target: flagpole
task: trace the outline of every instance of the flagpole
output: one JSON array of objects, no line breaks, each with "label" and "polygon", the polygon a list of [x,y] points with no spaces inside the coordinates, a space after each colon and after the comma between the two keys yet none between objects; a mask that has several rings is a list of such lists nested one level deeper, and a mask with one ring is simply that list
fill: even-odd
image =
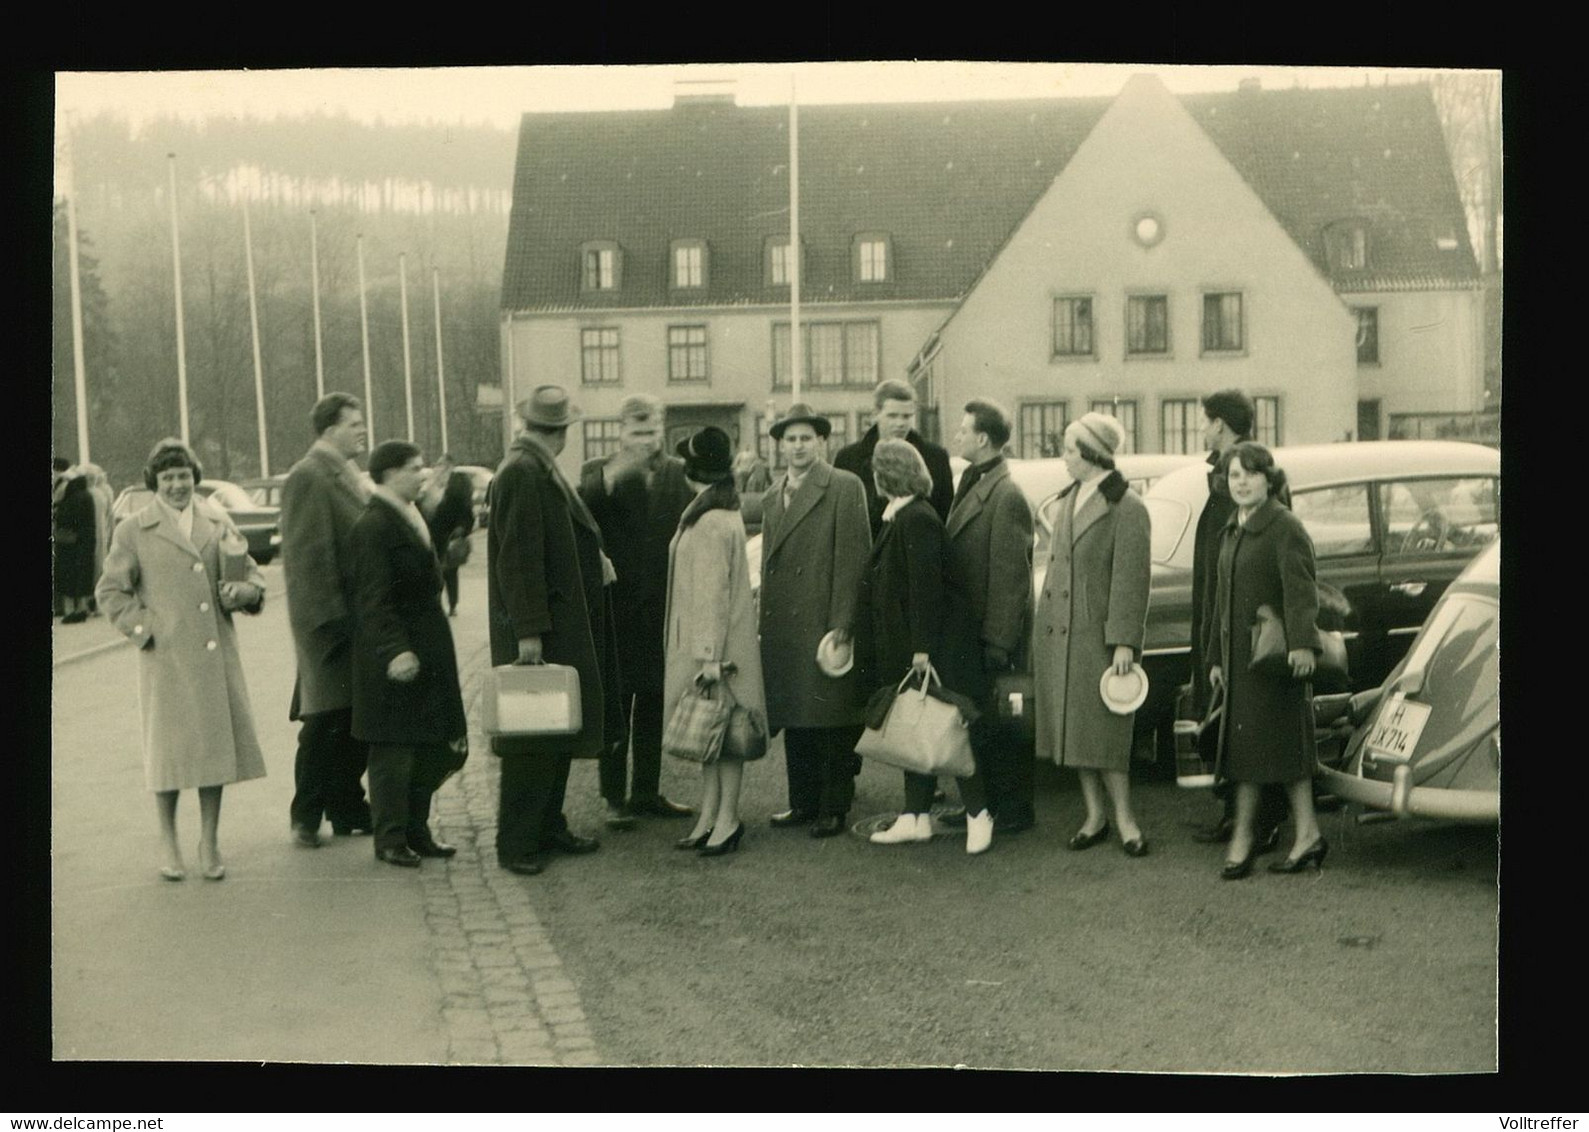
[{"label": "flagpole", "polygon": [[180,439],[187,445],[190,439],[185,352],[185,341],[178,224],[177,220],[175,154],[171,151],[168,155],[169,186],[174,272],[175,325],[177,353]]},{"label": "flagpole", "polygon": [[77,420],[77,436],[79,463],[86,463],[90,460],[86,382],[86,368],[79,268],[78,234],[75,210],[75,173],[71,139],[72,115],[69,111],[66,118],[65,159],[65,188],[68,228],[68,252],[73,344],[74,386]]},{"label": "flagpole", "polygon": [[403,351],[407,438],[411,444],[414,440],[414,423],[410,339],[406,279],[406,252],[399,253],[399,273],[402,335]]},{"label": "flagpole", "polygon": [[317,243],[316,209],[310,209],[311,231],[311,262],[316,379],[317,400],[325,396],[323,365],[322,338]]},{"label": "flagpole", "polygon": [[261,478],[270,476],[269,468],[262,360],[257,311],[257,302],[251,240],[251,230],[248,200],[245,192],[242,197],[245,244],[245,261],[247,274],[253,353],[260,469]]},{"label": "flagpole", "polygon": [[790,333],[792,402],[799,402],[803,369],[803,345],[800,323],[800,267],[799,212],[798,119],[795,76],[791,73],[789,118],[790,170],[790,241],[788,255],[791,301],[791,322]]},{"label": "flagpole", "polygon": [[373,419],[373,396],[370,358],[363,244],[363,237],[361,233],[356,236],[357,260],[361,325],[361,336],[365,401],[364,414],[367,434],[372,437],[376,435]]},{"label": "flagpole", "polygon": [[441,431],[441,452],[449,451],[447,414],[444,371],[441,311],[439,292],[439,268],[433,267],[433,291],[436,337],[436,348],[438,397]]}]

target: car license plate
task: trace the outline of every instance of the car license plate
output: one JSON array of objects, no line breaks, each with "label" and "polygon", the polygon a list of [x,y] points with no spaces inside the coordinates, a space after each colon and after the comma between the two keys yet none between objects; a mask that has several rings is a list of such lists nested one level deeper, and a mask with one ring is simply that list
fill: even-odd
[{"label": "car license plate", "polygon": [[1370,756],[1382,756],[1398,761],[1406,761],[1410,759],[1431,713],[1431,705],[1406,700],[1403,693],[1393,693],[1380,712],[1365,742],[1365,748]]}]

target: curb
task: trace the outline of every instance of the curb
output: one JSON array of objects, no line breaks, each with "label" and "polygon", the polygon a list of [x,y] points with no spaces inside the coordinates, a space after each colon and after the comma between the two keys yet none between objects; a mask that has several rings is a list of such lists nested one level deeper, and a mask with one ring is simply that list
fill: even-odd
[{"label": "curb", "polygon": [[[108,652],[118,648],[131,645],[131,639],[119,634],[115,639],[66,655],[52,657],[52,670]],[[276,592],[267,587],[265,593],[267,598]]]}]

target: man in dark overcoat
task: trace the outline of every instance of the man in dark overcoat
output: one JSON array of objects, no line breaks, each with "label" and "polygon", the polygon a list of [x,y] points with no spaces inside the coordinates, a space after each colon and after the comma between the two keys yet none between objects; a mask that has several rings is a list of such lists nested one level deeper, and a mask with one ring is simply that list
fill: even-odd
[{"label": "man in dark overcoat", "polygon": [[818,665],[818,647],[829,634],[836,649],[848,648],[856,601],[870,546],[863,486],[852,474],[832,468],[821,458],[832,424],[805,404],[796,403],[768,431],[781,448],[787,467],[766,491],[762,538],[760,609],[761,652],[770,731],[784,733],[789,809],[771,817],[773,826],[789,827],[809,824],[811,837],[830,837],[842,832],[854,795],[854,778],[861,765],[853,751],[863,729],[866,692],[855,669],[834,677]]},{"label": "man in dark overcoat", "polygon": [[[694,493],[685,478],[683,461],[661,451],[665,410],[659,400],[646,394],[627,397],[620,408],[619,449],[609,456],[587,460],[581,472],[578,492],[599,526],[618,578],[610,590],[618,636],[619,686],[616,691],[625,726],[608,738],[600,761],[600,789],[607,806],[607,826],[619,829],[633,827],[635,816],[682,817],[694,814],[693,808],[670,801],[660,793],[666,591],[670,542]],[[629,750],[633,748],[632,783],[629,774]]]},{"label": "man in dark overcoat", "polygon": [[980,654],[962,659],[961,669],[983,674],[976,688],[966,688],[984,714],[971,726],[970,739],[987,778],[989,805],[999,834],[1021,832],[1034,826],[1034,757],[1024,747],[1018,728],[1000,715],[992,696],[994,680],[1000,672],[1028,670],[1033,601],[1032,584],[1033,516],[1028,500],[1012,479],[1002,451],[1012,432],[1008,412],[989,399],[969,401],[954,440],[960,456],[967,461],[946,526],[953,600],[964,602],[980,632]]},{"label": "man in dark overcoat", "polygon": [[583,725],[577,736],[494,737],[493,752],[501,757],[497,857],[502,866],[524,876],[542,872],[549,852],[580,854],[596,851],[599,841],[572,833],[562,812],[572,757],[599,757],[607,736],[620,728],[616,647],[606,586],[616,576],[605,554],[599,525],[555,462],[566,443],[567,427],[579,417],[561,386],[541,385],[516,408],[524,427],[491,482],[487,548],[490,645],[493,665],[557,663],[577,669],[580,686]]},{"label": "man in dark overcoat", "polygon": [[352,721],[354,737],[369,745],[368,770],[376,859],[395,865],[416,868],[424,857],[452,857],[455,848],[434,839],[428,824],[433,794],[463,762],[467,730],[452,632],[441,602],[443,579],[429,530],[416,504],[427,477],[417,445],[393,439],[377,446],[368,461],[375,494],[352,531],[355,584]]},{"label": "man in dark overcoat", "polygon": [[317,401],[310,418],[317,437],[305,456],[290,469],[283,487],[280,518],[283,572],[298,672],[289,716],[302,722],[295,762],[295,793],[289,809],[294,842],[305,848],[319,847],[322,815],[329,818],[336,835],[370,832],[371,814],[360,780],[366,765],[366,747],[352,735],[352,657],[354,624],[352,531],[371,494],[353,460],[366,449],[365,427],[360,400],[347,393],[333,392]]},{"label": "man in dark overcoat", "polygon": [[[1235,509],[1224,473],[1224,456],[1239,442],[1250,439],[1256,410],[1251,399],[1238,389],[1227,389],[1208,395],[1201,400],[1205,416],[1204,444],[1209,450],[1208,497],[1197,523],[1193,550],[1190,655],[1193,711],[1201,720],[1212,705],[1208,671],[1218,654],[1214,631],[1218,555],[1224,529]],[[1279,848],[1280,824],[1287,812],[1284,789],[1270,783],[1261,790],[1255,825],[1255,848],[1260,854]],[[1194,840],[1205,843],[1228,843],[1234,827],[1235,799],[1232,783],[1222,780],[1213,789],[1223,808],[1218,821],[1193,832]],[[1213,763],[1220,729],[1208,726],[1200,737],[1203,757]]]},{"label": "man in dark overcoat", "polygon": [[832,461],[833,467],[853,474],[860,480],[866,494],[871,537],[875,542],[881,528],[883,510],[888,501],[877,494],[872,472],[872,456],[879,439],[905,439],[922,455],[932,482],[932,490],[929,501],[942,520],[947,520],[954,494],[954,480],[947,450],[922,437],[915,429],[916,403],[913,389],[903,381],[888,378],[874,389],[874,422],[858,441],[841,449]]}]

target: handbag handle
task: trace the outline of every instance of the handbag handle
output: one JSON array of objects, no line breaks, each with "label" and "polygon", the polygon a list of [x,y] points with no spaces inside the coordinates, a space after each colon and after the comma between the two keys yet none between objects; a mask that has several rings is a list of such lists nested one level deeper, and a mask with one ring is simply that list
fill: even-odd
[{"label": "handbag handle", "polygon": [[[941,688],[942,682],[935,669],[929,661],[927,673],[921,681],[920,698],[926,700],[930,683],[937,683]],[[912,667],[896,687],[896,695],[905,691],[907,686],[918,675]]]}]

